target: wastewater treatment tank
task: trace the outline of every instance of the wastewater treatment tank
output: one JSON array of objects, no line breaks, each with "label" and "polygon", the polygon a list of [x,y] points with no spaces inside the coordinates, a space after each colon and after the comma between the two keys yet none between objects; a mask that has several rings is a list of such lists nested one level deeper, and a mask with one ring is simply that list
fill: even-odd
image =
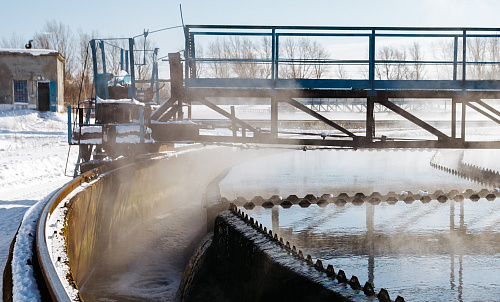
[{"label": "wastewater treatment tank", "polygon": [[[429,150],[413,152],[405,151],[317,151],[290,152],[243,163],[232,169],[220,184],[221,192],[228,200],[239,201],[239,209],[293,246],[316,259],[320,259],[325,267],[330,264],[337,270],[344,270],[348,280],[354,274],[362,284],[369,282],[376,288],[386,288],[393,298],[398,294],[408,301],[497,301],[500,290],[500,234],[500,201],[495,198],[495,184],[475,181],[458,171],[464,164],[463,150],[442,151]],[[273,201],[274,206],[248,206],[251,201],[261,198]],[[474,158],[474,150],[467,150],[466,159]],[[489,158],[493,158],[497,151],[489,151]]]},{"label": "wastewater treatment tank", "polygon": [[[200,246],[221,246],[222,241],[216,238],[221,229],[219,216],[216,223],[213,242],[209,238],[215,215],[229,207],[228,201],[233,201],[241,212],[248,216],[247,220],[221,213],[223,218],[242,230],[249,220],[270,231],[287,245],[288,251],[276,253],[286,263],[297,262],[300,270],[310,270],[309,262],[323,261],[321,267],[332,266],[338,275],[342,271],[349,281],[355,275],[361,284],[370,283],[378,291],[387,290],[392,297],[401,296],[407,301],[495,301],[498,290],[497,272],[500,267],[497,239],[500,220],[496,195],[496,184],[480,183],[478,177],[471,174],[478,168],[467,164],[475,155],[456,150],[446,151],[425,150],[416,152],[388,151],[353,151],[274,149],[251,149],[212,146],[148,156],[135,162],[122,163],[94,174],[82,174],[80,185],[68,185],[60,191],[66,193],[43,210],[50,218],[59,206],[68,219],[63,231],[51,233],[55,222],[47,224],[47,242],[64,235],[75,288],[83,301],[175,301],[187,275],[206,276],[195,271],[192,261]],[[327,273],[308,272],[310,289],[318,284],[317,280],[327,280],[318,290],[329,287],[347,295],[346,301],[369,301],[377,298],[364,295],[337,280],[327,278]],[[231,301],[234,296],[224,296],[224,290],[217,292],[224,280],[201,278],[215,283],[208,290],[220,301]],[[233,274],[246,276],[238,261],[228,261],[222,266]],[[232,292],[258,292],[258,288],[246,288],[245,281],[232,288]],[[199,283],[191,288],[192,298],[208,289]],[[255,245],[242,244],[237,248],[244,253],[255,250]],[[271,267],[281,270],[278,262],[264,265],[258,261],[253,267]],[[55,267],[67,262],[51,255]],[[259,240],[264,246],[273,240],[261,236]],[[299,250],[303,261],[294,261]],[[269,298],[264,292],[259,301]],[[488,151],[493,159],[496,151]]]}]

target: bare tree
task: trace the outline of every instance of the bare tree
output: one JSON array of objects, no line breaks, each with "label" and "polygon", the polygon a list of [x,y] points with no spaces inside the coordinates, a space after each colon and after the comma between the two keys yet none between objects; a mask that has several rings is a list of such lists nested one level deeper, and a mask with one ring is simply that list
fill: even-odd
[{"label": "bare tree", "polygon": [[416,80],[420,80],[424,79],[426,73],[424,64],[418,62],[420,62],[424,60],[424,58],[420,45],[418,42],[414,42],[410,48],[409,49],[409,54],[411,58],[412,61],[414,61],[413,65],[413,69],[410,73],[408,77],[410,79]]},{"label": "bare tree", "polygon": [[393,47],[384,46],[380,49],[377,54],[377,59],[384,62],[377,64],[375,69],[377,78],[381,80],[405,80],[411,78],[410,70],[407,64],[403,63],[406,59],[406,49],[399,50]]},{"label": "bare tree", "polygon": [[[196,77],[201,77],[204,73],[205,68],[205,64],[198,62],[196,62]],[[202,45],[200,44],[199,46],[198,44],[195,50],[195,57],[198,58],[203,58],[204,56],[204,49]]]},{"label": "bare tree", "polygon": [[[488,60],[486,60],[487,54],[487,50],[486,48],[487,44],[487,40],[483,38],[475,38],[471,39],[468,39],[467,44],[467,62],[484,62]],[[467,78],[472,79],[478,79],[478,80],[486,78],[486,66],[483,64],[468,64],[467,73]]]},{"label": "bare tree", "polygon": [[[271,40],[267,37],[264,36],[262,39],[259,47],[256,47],[257,55],[257,57],[261,60],[270,61],[272,57],[272,45]],[[271,78],[272,72],[272,64],[268,63],[264,63],[260,65],[260,73],[262,78],[266,79]]]},{"label": "bare tree", "polygon": [[74,39],[73,34],[69,26],[58,23],[54,20],[50,21],[47,21],[41,31],[36,33],[34,37],[34,47],[44,49],[52,49],[57,51],[66,59],[65,68],[66,77],[71,77],[75,62],[73,56],[75,49]]},{"label": "bare tree", "polygon": [[[211,42],[208,46],[208,56],[213,59],[217,60],[222,59],[228,59],[229,57],[226,44],[223,39],[216,38],[216,40]],[[230,71],[229,64],[225,62],[213,61],[211,64],[211,69],[214,77],[219,78],[230,78]]]},{"label": "bare tree", "polygon": [[302,38],[297,41],[291,38],[284,40],[284,41],[280,48],[280,59],[285,59],[287,63],[281,65],[280,74],[282,77],[299,79],[308,78],[321,78],[327,67],[322,63],[327,57],[327,52],[325,48],[317,42],[306,38]]},{"label": "bare tree", "polygon": [[249,60],[256,60],[256,51],[255,46],[252,41],[246,38],[241,38],[238,36],[233,36],[226,40],[224,44],[224,49],[228,54],[231,59],[242,60],[248,60],[247,62],[241,61],[236,61],[230,64],[232,72],[239,78],[253,78],[257,76],[259,72],[259,66]]},{"label": "bare tree", "polygon": [[10,38],[3,37],[1,41],[0,42],[0,47],[5,48],[24,48],[28,40],[25,40],[24,37],[18,35],[14,32],[10,37]]},{"label": "bare tree", "polygon": [[[493,62],[500,62],[500,39],[498,38],[490,38],[488,41],[489,56],[489,60]],[[487,78],[491,80],[498,80],[500,77],[500,70],[499,65],[495,64],[493,64],[488,74]]]},{"label": "bare tree", "polygon": [[[77,50],[75,53],[75,70],[74,72],[76,80],[76,84],[78,85],[79,93],[80,100],[90,99],[94,93],[93,76],[92,55],[89,43],[90,41],[98,36],[98,32],[94,31],[90,33],[85,33],[80,29],[76,32],[78,32],[78,41]],[[99,56],[97,56],[98,62],[102,62]],[[80,85],[81,87],[81,94],[80,91]]]},{"label": "bare tree", "polygon": [[342,79],[346,79],[348,78],[348,74],[346,69],[345,69],[344,65],[337,65],[336,68],[336,74],[337,78]]},{"label": "bare tree", "polygon": [[141,80],[150,79],[152,72],[152,68],[154,61],[154,52],[152,51],[155,47],[154,43],[149,39],[140,38],[135,40],[136,48],[138,51],[134,52],[134,58],[136,66],[135,65],[136,70],[135,75],[137,79]]}]

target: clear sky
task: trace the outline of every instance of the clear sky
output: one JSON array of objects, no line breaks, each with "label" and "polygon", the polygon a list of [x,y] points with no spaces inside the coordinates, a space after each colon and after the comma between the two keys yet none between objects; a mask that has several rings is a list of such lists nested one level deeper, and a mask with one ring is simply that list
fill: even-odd
[{"label": "clear sky", "polygon": [[[55,20],[69,26],[75,33],[80,27],[85,33],[96,29],[101,37],[115,36],[120,37],[128,37],[141,34],[144,29],[154,30],[181,24],[178,4],[182,4],[185,24],[232,24],[255,25],[316,25],[339,26],[372,26],[489,27],[500,27],[500,0],[333,0],[325,1],[303,0],[252,0],[248,1],[228,0],[191,0],[177,1],[167,0],[119,1],[99,0],[73,1],[51,0],[18,0],[14,1],[0,0],[2,3],[0,13],[0,38],[9,37],[14,33],[28,40],[50,20]],[[184,41],[181,28],[150,36],[160,48],[161,55],[182,49]]]}]

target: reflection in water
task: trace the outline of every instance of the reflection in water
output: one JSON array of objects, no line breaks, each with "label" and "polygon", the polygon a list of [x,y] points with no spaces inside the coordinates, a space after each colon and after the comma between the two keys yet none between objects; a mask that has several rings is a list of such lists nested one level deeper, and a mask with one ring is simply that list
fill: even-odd
[{"label": "reflection in water", "polygon": [[374,235],[374,205],[370,204],[366,204],[366,233],[368,249],[368,282],[374,285],[374,265],[375,261],[374,260],[374,250],[375,246]]},{"label": "reflection in water", "polygon": [[[271,209],[257,208],[247,213],[307,254],[346,272],[347,276],[356,275],[362,283],[369,280],[377,288],[387,288],[392,296],[401,295],[408,301],[497,301],[500,288],[500,200],[492,201],[482,199],[476,202],[468,200],[460,203],[451,200],[443,204],[436,201],[424,204],[417,200],[410,205],[402,202],[392,205],[383,202],[378,205],[365,204],[358,206],[349,203],[344,206],[330,204],[323,209],[315,205],[303,209],[296,205],[287,209],[275,206]],[[367,196],[374,192],[380,193],[410,191],[416,194],[420,190],[432,193],[438,190],[448,192],[454,189],[462,192],[468,189],[479,191],[484,186],[432,168],[429,163],[435,151],[411,152],[386,151],[380,152],[341,151],[335,152],[322,151],[304,152],[295,151],[263,158],[234,167],[220,185],[222,195],[231,200],[239,196],[249,199],[259,195],[265,198],[278,194],[284,198],[293,194],[302,197],[309,193],[318,196],[327,193],[336,196],[343,192],[351,195],[360,192]],[[454,158],[441,156],[450,166]]]},{"label": "reflection in water", "polygon": [[[275,206],[271,210],[258,207],[251,211],[244,211],[300,249],[327,264],[331,264],[337,269],[343,269],[349,277],[356,274],[362,283],[369,281],[377,287],[388,289],[391,295],[401,295],[408,301],[496,301],[500,290],[500,216],[499,201],[488,201],[481,198],[477,203],[468,200],[458,203],[452,200],[444,204],[434,201],[428,204],[423,204],[417,201],[410,205],[400,202],[395,205],[382,204],[374,205],[366,203],[362,206],[351,205],[339,206],[330,203],[325,209],[312,204],[309,208],[300,208],[297,204],[288,209]],[[365,216],[364,222],[352,217]],[[455,207],[459,207],[460,211],[456,214]]]}]

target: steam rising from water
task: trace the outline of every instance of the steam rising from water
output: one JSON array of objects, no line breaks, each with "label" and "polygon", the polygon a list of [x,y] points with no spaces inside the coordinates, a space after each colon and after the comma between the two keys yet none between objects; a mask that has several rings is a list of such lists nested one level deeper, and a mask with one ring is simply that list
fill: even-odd
[{"label": "steam rising from water", "polygon": [[398,194],[402,191],[411,191],[416,194],[420,189],[431,193],[437,190],[449,191],[453,189],[482,189],[481,185],[474,183],[432,168],[429,163],[435,151],[406,152],[400,151],[350,151],[297,151],[285,153],[242,164],[234,168],[221,183],[221,194],[231,200],[239,196],[250,198],[259,195],[267,199],[273,195],[280,195],[284,198],[292,194],[302,197],[308,194],[313,194],[320,196],[325,193],[337,195],[344,192],[350,194],[354,194],[360,192],[366,195],[376,192],[383,194],[394,190]]},{"label": "steam rising from water", "polygon": [[[325,209],[314,205],[304,209],[296,205],[288,209],[276,206],[271,209],[258,207],[251,211],[243,210],[266,227],[315,258],[321,259],[324,264],[332,264],[336,270],[343,269],[349,277],[354,274],[363,282],[370,281],[378,288],[387,288],[392,295],[401,295],[408,301],[482,301],[495,300],[500,289],[498,274],[500,267],[500,219],[499,200],[491,201],[482,199],[477,202],[466,200],[461,203],[450,201],[443,204],[435,200],[425,205],[418,200],[411,204],[400,202],[394,205],[383,203],[376,206],[366,203],[359,207],[350,203],[344,206],[328,205]],[[420,190],[429,192],[472,189],[478,191],[484,186],[432,168],[429,163],[436,151],[411,152],[393,151],[370,152],[350,151],[322,151],[306,152],[296,151],[260,159],[255,162],[242,164],[232,170],[221,184],[222,195],[230,199],[242,196],[248,199],[258,195],[267,198],[277,194],[284,198],[293,194],[302,197],[308,194],[321,195],[328,192],[336,196],[344,191],[350,195],[360,192],[368,195],[376,191],[380,193],[410,191],[416,193]],[[448,166],[459,159],[461,151],[440,151],[438,159]],[[472,151],[467,151],[470,159]]]},{"label": "steam rising from water", "polygon": [[[145,218],[141,221],[130,221],[122,228],[110,231],[121,237],[117,242],[109,242],[110,248],[84,284],[79,284],[84,300],[131,301],[143,300],[152,301],[173,301],[186,265],[198,243],[207,231],[207,203],[218,201],[217,190],[206,190],[208,184],[226,169],[241,161],[266,153],[266,151],[247,150],[243,151],[235,148],[213,148],[207,147],[200,151],[177,153],[176,158],[169,159],[163,167],[167,167],[158,175],[152,177],[163,182],[164,186],[159,192],[132,192],[138,196],[148,196],[155,193],[156,202],[139,201],[132,209],[125,207],[122,211],[137,211]],[[125,184],[135,181],[144,181],[144,179],[131,179],[132,173],[125,174],[118,182]],[[145,169],[142,173],[154,173],[155,169]],[[120,207],[120,200],[113,207]],[[102,200],[103,204],[113,200]],[[214,196],[205,196],[213,192]],[[108,217],[108,219],[115,219],[118,217]]]}]

